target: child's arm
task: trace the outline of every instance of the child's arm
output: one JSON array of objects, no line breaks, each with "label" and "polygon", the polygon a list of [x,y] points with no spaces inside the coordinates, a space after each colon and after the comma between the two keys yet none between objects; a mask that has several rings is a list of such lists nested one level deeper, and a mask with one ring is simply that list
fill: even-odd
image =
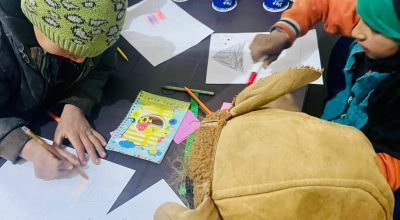
[{"label": "child's arm", "polygon": [[377,156],[379,161],[379,165],[381,172],[384,176],[390,186],[392,190],[392,191],[396,191],[400,186],[400,160],[393,157],[385,153],[377,153]]},{"label": "child's arm", "polygon": [[359,17],[356,12],[356,0],[297,0],[290,9],[286,11],[282,14],[281,19],[272,27],[277,27],[287,33],[292,41],[297,37],[305,35],[309,29],[313,27],[319,21],[323,22],[325,31],[329,33],[350,36],[353,28],[359,20]]},{"label": "child's arm", "polygon": [[319,21],[323,22],[325,31],[334,34],[341,34],[345,36],[350,36],[353,28],[359,21],[359,17],[356,13],[356,0],[296,0],[292,7],[283,13],[280,20],[271,27],[271,34],[258,34],[254,39],[250,46],[252,58],[254,62],[258,62],[260,58],[264,57],[264,67],[266,67],[278,57],[283,50],[291,46],[295,39],[306,34],[308,30],[314,26]]},{"label": "child's arm", "polygon": [[[30,138],[22,131],[21,127],[29,123],[17,115],[12,107],[12,94],[13,92],[10,85],[12,81],[13,83],[12,76],[13,72],[9,71],[2,71],[6,65],[14,65],[14,63],[7,62],[3,62],[0,66],[0,157],[9,160],[13,163],[17,163],[18,156],[25,144]],[[3,57],[6,50],[0,49],[0,56]],[[7,53],[8,57],[11,56]],[[1,46],[1,39],[0,44]]]}]

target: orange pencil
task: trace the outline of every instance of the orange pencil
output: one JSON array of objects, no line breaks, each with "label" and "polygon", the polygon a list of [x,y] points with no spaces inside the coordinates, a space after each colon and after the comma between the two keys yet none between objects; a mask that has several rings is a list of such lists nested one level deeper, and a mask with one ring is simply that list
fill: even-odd
[{"label": "orange pencil", "polygon": [[[23,125],[22,129],[25,133],[35,141],[45,148],[48,151],[52,154],[58,159],[64,161],[64,160],[68,161],[68,159],[55,149],[46,143],[39,137],[35,134],[28,128],[24,126]],[[72,166],[74,167],[73,169],[81,176],[85,179],[89,179],[89,177],[82,171],[77,167],[74,165]]]},{"label": "orange pencil", "polygon": [[198,97],[193,94],[193,93],[189,88],[185,87],[184,88],[189,95],[194,99],[207,114],[211,114],[212,112]]},{"label": "orange pencil", "polygon": [[46,110],[47,114],[53,119],[57,122],[59,123],[60,122],[60,118],[55,114],[52,112],[48,110]]}]

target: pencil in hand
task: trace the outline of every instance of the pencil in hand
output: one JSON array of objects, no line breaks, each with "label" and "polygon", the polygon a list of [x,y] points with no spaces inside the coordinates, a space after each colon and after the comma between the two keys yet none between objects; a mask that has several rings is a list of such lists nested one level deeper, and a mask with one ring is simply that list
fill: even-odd
[{"label": "pencil in hand", "polygon": [[[69,157],[64,156],[58,151],[53,147],[44,142],[42,139],[35,134],[28,128],[24,126],[23,125],[22,129],[25,133],[27,135],[32,138],[32,139],[38,143],[48,151],[55,156],[58,160],[72,162],[67,158]],[[86,180],[90,178],[80,169],[72,163],[73,167],[73,171],[74,170],[82,177]]]}]

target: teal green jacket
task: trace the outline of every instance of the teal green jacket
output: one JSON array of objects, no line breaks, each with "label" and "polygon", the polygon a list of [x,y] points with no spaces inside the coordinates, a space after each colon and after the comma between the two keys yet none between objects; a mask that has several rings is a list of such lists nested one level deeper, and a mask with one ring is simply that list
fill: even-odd
[{"label": "teal green jacket", "polygon": [[327,120],[361,129],[365,126],[368,120],[367,107],[369,98],[374,90],[381,81],[390,75],[390,73],[369,72],[354,80],[355,75],[353,71],[356,64],[356,54],[364,52],[361,46],[355,43],[351,49],[349,57],[343,71],[345,80],[345,88],[328,101],[326,104],[321,118]]}]

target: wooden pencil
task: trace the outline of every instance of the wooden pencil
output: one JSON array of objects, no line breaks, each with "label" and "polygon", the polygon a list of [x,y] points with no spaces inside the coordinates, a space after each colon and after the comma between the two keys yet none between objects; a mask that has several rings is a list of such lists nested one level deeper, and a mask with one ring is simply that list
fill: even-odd
[{"label": "wooden pencil", "polygon": [[48,110],[46,110],[47,114],[54,120],[59,123],[60,122],[60,118],[55,114],[52,112]]},{"label": "wooden pencil", "polygon": [[[162,86],[162,88],[170,90],[179,91],[181,91],[185,92],[186,90],[184,88],[175,86]],[[214,95],[214,92],[210,91],[195,89],[189,89],[193,92],[195,92],[201,94],[210,95]]]},{"label": "wooden pencil", "polygon": [[193,93],[189,88],[185,87],[184,88],[189,95],[196,101],[199,105],[207,114],[211,114],[212,112],[198,97],[193,94]]},{"label": "wooden pencil", "polygon": [[[69,160],[65,157],[59,152],[57,150],[46,143],[39,137],[35,134],[28,128],[24,126],[23,125],[22,129],[25,133],[26,134],[52,154],[58,159],[63,161],[67,161]],[[89,178],[84,172],[74,165],[72,166],[75,168],[73,168],[79,175],[85,179],[89,179]]]},{"label": "wooden pencil", "polygon": [[123,50],[119,48],[121,47],[117,47],[117,50],[122,57],[128,62],[129,60],[125,53],[122,51]]}]

